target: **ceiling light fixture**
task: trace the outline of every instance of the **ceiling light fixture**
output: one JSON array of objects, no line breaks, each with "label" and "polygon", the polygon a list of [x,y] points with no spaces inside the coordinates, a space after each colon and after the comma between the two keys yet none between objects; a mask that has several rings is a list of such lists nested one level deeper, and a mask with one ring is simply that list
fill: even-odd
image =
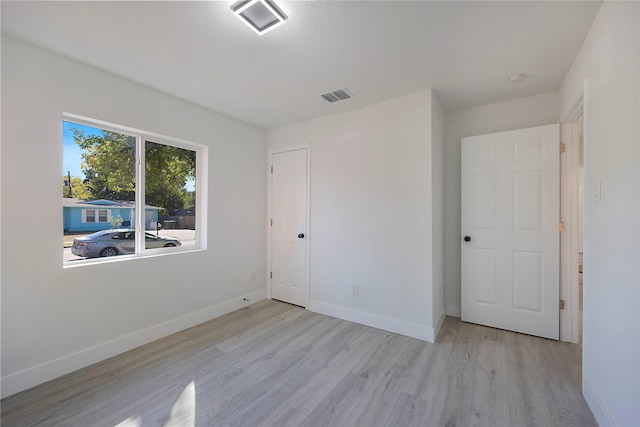
[{"label": "ceiling light fixture", "polygon": [[517,74],[513,74],[508,78],[508,82],[511,84],[514,84],[519,83],[524,80],[525,76],[525,74],[519,73],[515,73]]},{"label": "ceiling light fixture", "polygon": [[288,17],[284,11],[272,0],[240,0],[232,5],[231,8],[235,15],[248,25],[254,31],[259,35],[261,35],[283,24]]}]

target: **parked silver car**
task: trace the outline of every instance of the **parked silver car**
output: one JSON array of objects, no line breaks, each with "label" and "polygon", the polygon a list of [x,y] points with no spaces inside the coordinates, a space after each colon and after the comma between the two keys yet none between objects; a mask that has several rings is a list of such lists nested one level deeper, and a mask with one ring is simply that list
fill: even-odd
[{"label": "parked silver car", "polygon": [[[131,254],[135,252],[135,232],[131,229],[114,229],[99,231],[86,236],[74,239],[71,250],[72,254],[86,258],[103,257],[127,254]],[[158,236],[149,233],[145,233],[145,248],[149,249],[156,248],[181,246],[181,242],[175,238]]]}]

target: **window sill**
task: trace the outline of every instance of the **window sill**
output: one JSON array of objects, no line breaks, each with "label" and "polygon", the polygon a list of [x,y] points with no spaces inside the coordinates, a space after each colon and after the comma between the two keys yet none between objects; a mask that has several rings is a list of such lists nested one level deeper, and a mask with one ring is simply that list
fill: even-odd
[{"label": "window sill", "polygon": [[63,269],[71,269],[81,267],[105,264],[135,260],[171,256],[207,251],[206,248],[188,248],[183,250],[160,251],[152,250],[144,254],[136,255],[138,254],[121,255],[110,257],[80,259],[64,262],[63,263]]}]

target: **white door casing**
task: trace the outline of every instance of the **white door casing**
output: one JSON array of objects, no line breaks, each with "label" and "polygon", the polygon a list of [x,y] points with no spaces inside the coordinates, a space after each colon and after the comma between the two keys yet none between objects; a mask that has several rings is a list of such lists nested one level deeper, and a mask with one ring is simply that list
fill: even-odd
[{"label": "white door casing", "polygon": [[[513,331],[554,339],[559,336],[559,125],[550,125],[533,128],[462,138],[462,237],[461,241],[462,289],[462,320]],[[465,236],[470,236],[470,241],[465,241]]]},{"label": "white door casing", "polygon": [[560,159],[561,191],[561,207],[560,212],[561,218],[566,224],[565,231],[561,233],[560,240],[560,299],[565,301],[564,310],[560,310],[560,340],[568,342],[580,343],[580,334],[579,283],[580,279],[579,266],[580,207],[578,195],[579,191],[580,147],[578,123],[577,118],[573,122],[560,124],[560,141],[565,144],[566,148]]},{"label": "white door casing", "polygon": [[270,230],[270,278],[271,298],[302,306],[307,306],[308,294],[308,198],[309,189],[308,154],[310,150],[306,147],[271,153]]}]

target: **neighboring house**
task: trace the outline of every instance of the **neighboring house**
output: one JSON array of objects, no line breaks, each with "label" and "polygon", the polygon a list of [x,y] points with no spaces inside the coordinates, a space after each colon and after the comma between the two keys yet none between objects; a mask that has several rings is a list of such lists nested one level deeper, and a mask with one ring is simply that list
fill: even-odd
[{"label": "neighboring house", "polygon": [[[63,216],[64,232],[89,232],[103,230],[112,228],[111,219],[121,217],[123,221],[121,226],[126,227],[135,225],[134,201],[108,200],[103,199],[95,200],[87,200],[71,198],[63,198]],[[160,208],[152,206],[146,205],[145,212],[145,227],[148,229],[155,229],[155,224],[158,219],[158,212]]]}]

